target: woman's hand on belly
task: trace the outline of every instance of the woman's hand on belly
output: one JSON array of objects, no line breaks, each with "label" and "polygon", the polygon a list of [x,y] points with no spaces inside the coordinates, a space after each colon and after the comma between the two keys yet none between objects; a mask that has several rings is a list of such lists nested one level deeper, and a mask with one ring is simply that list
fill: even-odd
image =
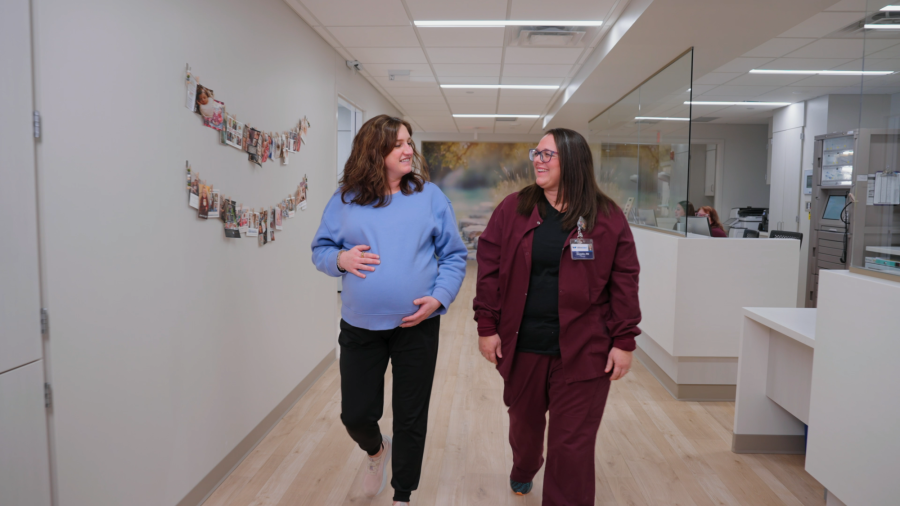
[{"label": "woman's hand on belly", "polygon": [[414,327],[426,319],[435,311],[441,307],[441,303],[436,299],[430,296],[426,296],[413,301],[413,304],[419,306],[419,310],[412,315],[409,316],[402,319],[403,323],[399,326],[402,328]]},{"label": "woman's hand on belly", "polygon": [[380,255],[365,252],[371,248],[367,245],[358,245],[350,249],[339,254],[338,263],[338,267],[363,279],[367,276],[359,271],[375,271],[374,265],[380,264]]}]

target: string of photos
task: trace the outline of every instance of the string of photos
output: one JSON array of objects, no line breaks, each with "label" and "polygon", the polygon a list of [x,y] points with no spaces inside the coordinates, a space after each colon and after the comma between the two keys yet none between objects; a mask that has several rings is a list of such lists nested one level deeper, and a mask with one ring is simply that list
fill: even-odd
[{"label": "string of photos", "polygon": [[197,76],[191,73],[189,64],[186,68],[186,108],[200,115],[204,125],[220,132],[222,143],[247,153],[249,161],[261,167],[263,163],[280,158],[282,165],[288,165],[289,154],[298,152],[305,141],[304,137],[307,133],[311,125],[305,116],[299,121],[298,125],[290,130],[281,132],[268,132],[260,130],[238,120],[237,115],[229,114],[223,102],[215,98],[213,90],[200,84]]},{"label": "string of photos", "polygon": [[186,161],[187,187],[190,208],[197,209],[199,219],[220,218],[224,224],[225,238],[257,237],[260,246],[276,240],[275,232],[283,230],[284,219],[294,218],[297,210],[304,211],[307,206],[308,179],[305,175],[294,192],[275,205],[258,208],[245,207],[236,200],[222,194],[221,190],[199,178],[199,174],[191,171],[190,163]]}]

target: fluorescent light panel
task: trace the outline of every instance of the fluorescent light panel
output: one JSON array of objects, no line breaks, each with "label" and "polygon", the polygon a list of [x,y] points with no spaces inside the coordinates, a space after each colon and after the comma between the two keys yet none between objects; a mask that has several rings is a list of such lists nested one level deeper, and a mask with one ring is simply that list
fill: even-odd
[{"label": "fluorescent light panel", "polygon": [[850,76],[865,75],[870,76],[889,75],[894,73],[894,71],[849,71],[827,70],[782,70],[760,69],[749,70],[751,74],[784,74],[807,75],[823,75],[846,76]]},{"label": "fluorescent light panel", "polygon": [[635,120],[647,120],[668,121],[687,121],[691,120],[688,118],[666,117],[635,117]]},{"label": "fluorescent light panel", "polygon": [[512,114],[453,114],[453,117],[460,118],[539,118],[541,115],[524,114],[520,115]]},{"label": "fluorescent light panel", "polygon": [[900,6],[890,5],[889,5],[879,9],[882,11],[900,11]]},{"label": "fluorescent light panel", "polygon": [[559,88],[559,85],[478,85],[456,84],[449,84],[445,85],[441,85],[441,88],[473,89],[527,89],[554,90]]},{"label": "fluorescent light panel", "polygon": [[739,102],[719,101],[685,101],[684,105],[726,105],[724,106],[739,105],[764,106],[785,106],[792,104],[789,102],[763,102],[743,101]]},{"label": "fluorescent light panel", "polygon": [[865,29],[886,30],[900,30],[900,25],[896,24],[865,24],[864,27]]},{"label": "fluorescent light panel", "polygon": [[517,26],[601,26],[603,22],[582,20],[578,21],[566,20],[465,20],[445,20],[441,21],[415,21],[414,24],[421,27],[494,27]]}]

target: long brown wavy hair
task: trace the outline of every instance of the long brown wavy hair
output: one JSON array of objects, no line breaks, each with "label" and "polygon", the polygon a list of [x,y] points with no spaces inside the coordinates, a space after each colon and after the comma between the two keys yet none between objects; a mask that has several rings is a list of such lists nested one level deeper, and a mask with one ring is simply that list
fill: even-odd
[{"label": "long brown wavy hair", "polygon": [[[364,123],[354,140],[351,154],[345,165],[340,184],[342,202],[347,203],[346,196],[351,196],[350,203],[365,206],[374,203],[376,208],[387,206],[391,201],[390,187],[387,175],[387,169],[384,160],[395,148],[400,127],[406,127],[411,139],[413,132],[411,124],[399,118],[380,114]],[[401,178],[400,190],[404,196],[416,192],[421,192],[428,179],[425,163],[413,144],[412,171]]]},{"label": "long brown wavy hair", "polygon": [[713,207],[709,206],[701,206],[700,211],[706,212],[712,222],[711,226],[720,228],[724,230],[724,227],[721,221],[717,212]]},{"label": "long brown wavy hair", "polygon": [[[576,228],[579,217],[584,217],[587,231],[593,229],[598,213],[608,216],[619,207],[599,188],[594,175],[594,165],[591,151],[587,142],[581,134],[569,129],[558,128],[547,131],[545,135],[552,135],[557,146],[560,168],[560,182],[557,199],[565,211],[562,217],[562,225],[565,230]],[[517,212],[522,215],[529,216],[537,204],[540,215],[545,217],[546,207],[543,189],[535,183],[519,191]]]}]

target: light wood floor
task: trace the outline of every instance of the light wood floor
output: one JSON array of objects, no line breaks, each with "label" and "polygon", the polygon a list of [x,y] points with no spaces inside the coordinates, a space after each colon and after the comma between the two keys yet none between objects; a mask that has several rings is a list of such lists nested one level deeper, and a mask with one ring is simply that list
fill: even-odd
[{"label": "light wood floor", "polygon": [[[804,471],[803,456],[737,455],[730,451],[734,404],[729,402],[676,402],[636,360],[629,376],[613,384],[596,445],[596,505],[823,505],[823,487]],[[496,370],[477,353],[477,336],[471,304],[474,293],[475,270],[471,267],[458,299],[442,322],[440,351],[432,396],[427,444],[420,487],[412,496],[412,505],[540,505],[543,471],[537,475],[533,492],[523,497],[513,495],[507,486],[512,454],[507,441],[508,419],[501,397],[502,381]],[[371,500],[362,496],[357,483],[363,468],[364,454],[350,439],[340,421],[340,377],[335,363],[206,502],[205,506],[391,505],[392,490],[389,485],[381,495]],[[381,422],[384,433],[391,434],[390,368],[387,373],[385,415]]]}]

